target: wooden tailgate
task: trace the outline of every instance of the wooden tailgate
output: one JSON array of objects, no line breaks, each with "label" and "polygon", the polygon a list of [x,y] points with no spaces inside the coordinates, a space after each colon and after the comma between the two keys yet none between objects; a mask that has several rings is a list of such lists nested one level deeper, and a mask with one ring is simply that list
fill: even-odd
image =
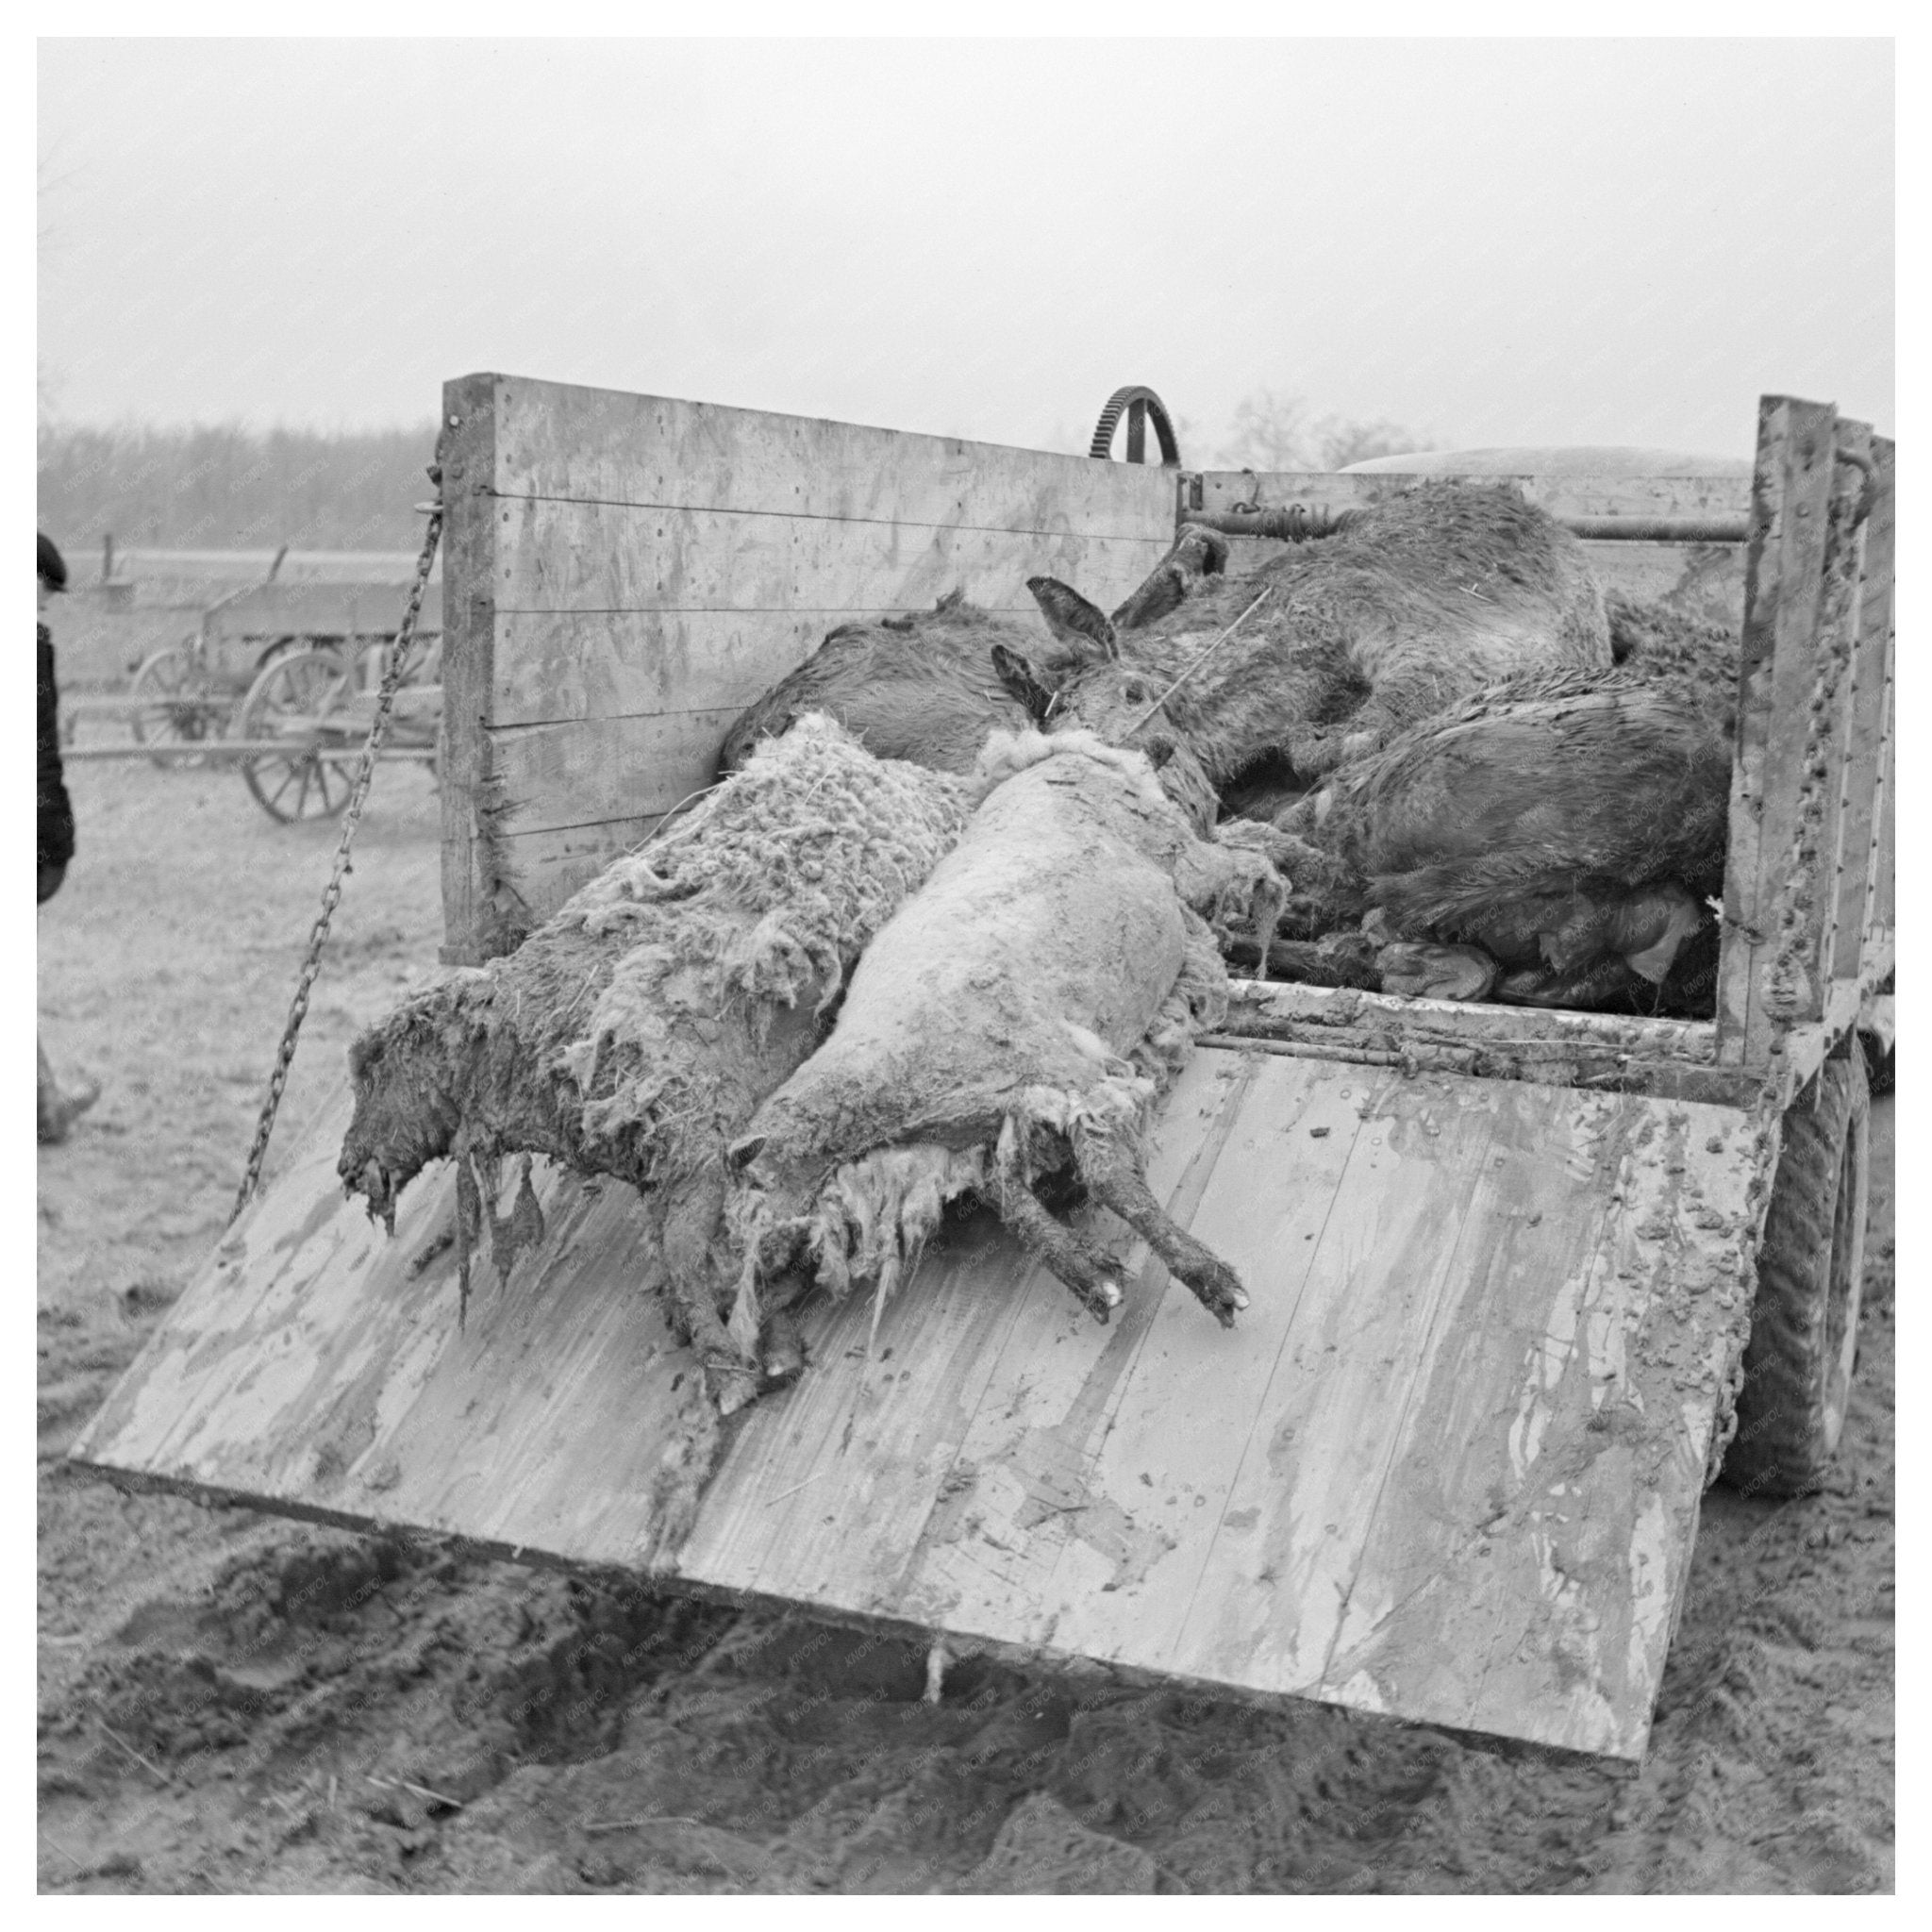
[{"label": "wooden tailgate", "polygon": [[693,1512],[687,1468],[703,1419],[692,1361],[664,1326],[641,1217],[624,1187],[542,1176],[548,1234],[500,1287],[485,1266],[459,1332],[446,1170],[417,1182],[389,1240],[341,1197],[333,1168],[347,1101],[224,1242],[75,1445],[72,1459],[104,1472],[357,1526],[405,1525],[532,1557],[653,1574],[667,1585],[960,1639],[1024,1659],[1096,1660],[1128,1676],[1246,1696],[1305,1698],[1623,1758],[1641,1757],[1690,1554],[1723,1372],[1748,1320],[1742,1114],[1722,1107],[1203,1048],[1164,1108],[1151,1174],[1158,1193],[1243,1274],[1254,1304],[1229,1334],[1138,1248],[1126,1307],[1104,1329],[984,1220],[950,1232],[887,1311],[868,1359],[869,1307],[855,1301],[813,1319],[807,1376],[729,1424]]}]

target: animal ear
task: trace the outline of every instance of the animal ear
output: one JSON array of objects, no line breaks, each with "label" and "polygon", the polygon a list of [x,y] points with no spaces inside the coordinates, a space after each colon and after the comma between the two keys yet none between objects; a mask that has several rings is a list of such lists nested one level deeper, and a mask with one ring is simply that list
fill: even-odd
[{"label": "animal ear", "polygon": [[996,641],[991,647],[991,658],[995,672],[1005,689],[1024,706],[1036,724],[1044,725],[1058,694],[1042,684],[1026,657],[1002,643]]},{"label": "animal ear", "polygon": [[946,612],[959,609],[964,604],[963,584],[938,598],[935,608],[937,612]]},{"label": "animal ear", "polygon": [[1025,582],[1055,638],[1090,657],[1096,654],[1108,660],[1118,660],[1120,653],[1114,624],[1104,612],[1064,583],[1048,576],[1034,576]]}]

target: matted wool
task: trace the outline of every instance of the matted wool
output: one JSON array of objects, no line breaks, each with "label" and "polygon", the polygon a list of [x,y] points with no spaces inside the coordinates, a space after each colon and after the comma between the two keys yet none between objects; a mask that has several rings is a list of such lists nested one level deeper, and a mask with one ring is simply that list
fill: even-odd
[{"label": "matted wool", "polygon": [[1075,1159],[1101,1141],[1136,1149],[1153,1108],[1198,1035],[1224,1013],[1226,979],[1211,928],[1191,906],[1244,915],[1281,886],[1262,854],[1198,841],[1142,756],[1077,732],[1050,736],[1028,732],[990,741],[974,777],[989,792],[959,843],[862,957],[831,1038],[758,1111],[732,1159],[741,1175],[727,1211],[742,1260],[730,1331],[741,1347],[758,1334],[762,1274],[800,1256],[834,1296],[867,1279],[876,1284],[877,1307],[909,1272],[950,1198],[1029,1187],[1046,1148]]}]

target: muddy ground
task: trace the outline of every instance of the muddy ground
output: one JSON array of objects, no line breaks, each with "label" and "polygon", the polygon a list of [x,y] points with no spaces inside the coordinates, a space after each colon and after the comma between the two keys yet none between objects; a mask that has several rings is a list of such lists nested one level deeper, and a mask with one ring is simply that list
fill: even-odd
[{"label": "muddy ground", "polygon": [[[62,1450],[208,1254],[230,1206],[336,831],[271,824],[233,774],[94,763],[73,768],[81,855],[40,924],[40,1024],[56,1065],[97,1074],[106,1094],[68,1145],[39,1154],[40,1610],[39,1880],[45,1891],[1865,1891],[1890,1889],[1893,1866],[1893,1422],[1892,1102],[1880,1103],[1862,1361],[1846,1446],[1829,1492],[1781,1506],[1711,1492],[1647,1765],[1635,1776],[1315,1707],[1268,1714],[1192,1697],[1084,1690],[968,1663],[928,1707],[921,1654],[811,1625],[582,1585],[559,1574],[109,1488],[62,1471]],[[285,1156],[341,1074],[350,1035],[434,966],[439,929],[436,799],[420,767],[383,768],[276,1136]]]}]

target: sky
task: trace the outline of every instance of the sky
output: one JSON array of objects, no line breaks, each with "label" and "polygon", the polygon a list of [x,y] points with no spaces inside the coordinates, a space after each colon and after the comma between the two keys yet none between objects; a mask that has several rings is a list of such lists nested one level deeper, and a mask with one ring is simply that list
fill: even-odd
[{"label": "sky", "polygon": [[427,422],[446,377],[486,370],[1045,448],[1080,448],[1113,389],[1147,382],[1183,422],[1182,458],[1207,461],[1242,399],[1266,387],[1341,417],[1393,419],[1434,446],[1620,443],[1748,456],[1760,391],[1796,393],[1893,430],[1893,51],[1884,40],[1279,40],[1254,41],[42,41],[39,44],[39,365],[56,420],[371,428]]}]

